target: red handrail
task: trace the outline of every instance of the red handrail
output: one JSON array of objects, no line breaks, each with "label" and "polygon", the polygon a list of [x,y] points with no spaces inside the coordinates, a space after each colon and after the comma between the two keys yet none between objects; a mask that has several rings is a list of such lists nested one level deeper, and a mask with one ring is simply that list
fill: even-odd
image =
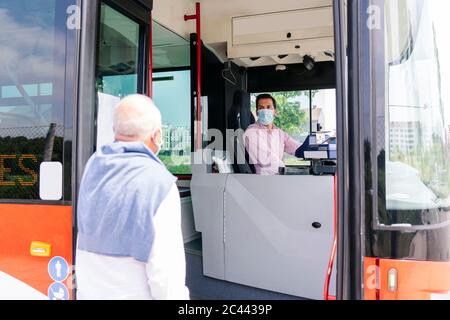
[{"label": "red handrail", "polygon": [[337,178],[335,175],[334,180],[334,234],[333,245],[328,267],[327,272],[324,289],[324,300],[336,300],[336,297],[334,296],[329,295],[329,290],[332,272],[335,259],[337,250]]},{"label": "red handrail", "polygon": [[196,15],[185,15],[184,20],[186,21],[196,19],[197,47],[197,95],[196,99],[197,101],[196,124],[197,133],[196,150],[202,149],[201,132],[201,69],[201,60],[202,62],[201,55],[201,9],[200,4],[198,1],[196,4]]}]

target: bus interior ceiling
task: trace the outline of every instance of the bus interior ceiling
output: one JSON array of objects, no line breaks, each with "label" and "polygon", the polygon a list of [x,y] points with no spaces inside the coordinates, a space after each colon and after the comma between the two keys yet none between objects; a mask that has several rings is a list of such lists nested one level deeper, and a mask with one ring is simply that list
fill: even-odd
[{"label": "bus interior ceiling", "polygon": [[[188,266],[188,283],[194,298],[240,298],[293,299],[304,298],[321,299],[333,238],[333,176],[301,176],[269,177],[233,174],[234,170],[226,174],[212,174],[210,167],[192,164],[192,182],[181,179],[178,185],[191,188],[192,208],[185,204],[183,215],[183,233],[190,235],[185,237]],[[313,91],[334,90],[335,84],[333,9],[331,0],[237,1],[205,0],[201,2],[202,66],[202,96],[207,98],[207,111],[202,119],[209,129],[217,129],[222,132],[227,150],[226,129],[237,129],[233,110],[237,94],[240,106],[249,109],[256,93],[294,92],[298,95],[306,93],[309,106],[307,133],[314,132],[312,115]],[[187,21],[185,28],[167,23],[174,20],[159,19],[156,3],[153,31],[154,98],[158,106],[161,93],[157,88],[176,72],[190,70],[191,129],[194,129],[197,61],[195,23]],[[299,200],[303,203],[303,212],[296,212]],[[318,229],[310,227],[317,221],[323,226]],[[327,110],[335,113],[335,100]],[[327,100],[334,100],[334,91],[330,91]],[[265,197],[265,193],[273,193],[272,200]],[[308,247],[311,242],[315,243],[314,252]],[[195,8],[194,1],[188,1],[191,9]],[[329,292],[335,293],[334,281]],[[329,117],[333,123],[336,115]],[[164,94],[176,96],[170,91]],[[209,142],[203,141],[204,148]]]}]

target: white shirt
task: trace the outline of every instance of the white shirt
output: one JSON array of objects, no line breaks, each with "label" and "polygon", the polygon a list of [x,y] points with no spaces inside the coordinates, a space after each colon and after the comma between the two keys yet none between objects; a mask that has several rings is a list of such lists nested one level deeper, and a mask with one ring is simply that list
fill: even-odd
[{"label": "white shirt", "polygon": [[154,217],[155,237],[147,264],[130,257],[114,257],[97,254],[77,249],[76,254],[76,267],[75,274],[77,286],[77,299],[84,300],[113,300],[117,299],[126,300],[130,299],[137,300],[189,300],[189,289],[185,286],[186,268],[185,257],[181,225],[181,209],[179,193],[175,184],[160,206]]}]

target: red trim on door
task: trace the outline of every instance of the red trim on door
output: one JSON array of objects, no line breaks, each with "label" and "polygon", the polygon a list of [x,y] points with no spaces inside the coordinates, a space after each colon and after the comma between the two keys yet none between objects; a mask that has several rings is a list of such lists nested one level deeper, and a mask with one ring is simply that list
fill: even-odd
[{"label": "red trim on door", "polygon": [[333,244],[330,258],[328,266],[327,271],[326,279],[324,289],[324,300],[336,300],[336,297],[334,296],[329,295],[329,290],[332,272],[335,259],[337,250],[337,178],[335,175],[334,180],[334,214],[333,212],[334,217],[333,222],[334,220],[334,233]]}]

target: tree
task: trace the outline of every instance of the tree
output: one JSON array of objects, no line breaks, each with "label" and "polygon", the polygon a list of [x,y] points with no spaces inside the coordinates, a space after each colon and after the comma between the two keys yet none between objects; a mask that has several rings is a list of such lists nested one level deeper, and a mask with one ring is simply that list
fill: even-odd
[{"label": "tree", "polygon": [[[310,92],[313,99],[320,90],[307,90],[305,91],[295,91],[277,92],[269,93],[277,100],[277,111],[278,115],[275,120],[274,124],[289,134],[294,136],[309,133],[310,128],[309,115],[309,105],[300,105],[299,101],[294,101],[294,98],[305,96],[309,102]],[[256,98],[256,95],[253,96],[253,102]],[[256,111],[254,106],[252,111]]]},{"label": "tree", "polygon": [[288,92],[280,92],[272,94],[277,101],[277,113],[278,115],[275,120],[275,125],[291,135],[302,134],[300,133],[309,132],[309,114],[303,109],[299,102],[294,102],[292,98],[304,95],[309,97],[309,91],[304,91],[300,92],[296,91],[290,91]]}]

